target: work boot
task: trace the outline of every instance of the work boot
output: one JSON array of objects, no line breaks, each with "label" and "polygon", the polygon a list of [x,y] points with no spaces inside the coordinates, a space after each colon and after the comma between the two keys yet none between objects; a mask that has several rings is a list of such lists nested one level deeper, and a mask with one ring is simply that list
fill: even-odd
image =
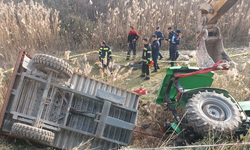
[{"label": "work boot", "polygon": [[141,76],[140,74],[140,77],[144,77],[146,76],[142,74]]},{"label": "work boot", "polygon": [[160,69],[159,65],[158,67],[157,65],[157,69]]},{"label": "work boot", "polygon": [[162,60],[163,57],[160,57],[159,60]]},{"label": "work boot", "polygon": [[156,70],[155,70],[150,73],[154,73],[158,71]]},{"label": "work boot", "polygon": [[144,78],[144,80],[149,80],[150,78],[151,77],[148,77]]}]

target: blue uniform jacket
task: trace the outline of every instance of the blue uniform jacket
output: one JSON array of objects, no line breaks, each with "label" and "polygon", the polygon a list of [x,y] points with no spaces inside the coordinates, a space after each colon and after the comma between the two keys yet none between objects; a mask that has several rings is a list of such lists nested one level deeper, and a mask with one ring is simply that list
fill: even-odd
[{"label": "blue uniform jacket", "polygon": [[164,37],[162,32],[160,30],[159,32],[155,31],[155,33],[157,37],[157,39],[160,38],[159,42],[161,46],[161,40],[164,40]]},{"label": "blue uniform jacket", "polygon": [[175,31],[172,31],[172,33],[169,33],[169,38],[167,39],[170,39],[170,45],[172,42],[172,38],[174,34],[175,36]]},{"label": "blue uniform jacket", "polygon": [[177,34],[173,34],[175,35],[173,36],[171,41],[173,46],[175,46],[179,45],[181,39],[179,38],[178,38]]},{"label": "blue uniform jacket", "polygon": [[153,41],[153,42],[151,46],[152,52],[152,57],[153,59],[157,59],[159,54],[159,49],[160,45],[158,40],[157,40]]}]

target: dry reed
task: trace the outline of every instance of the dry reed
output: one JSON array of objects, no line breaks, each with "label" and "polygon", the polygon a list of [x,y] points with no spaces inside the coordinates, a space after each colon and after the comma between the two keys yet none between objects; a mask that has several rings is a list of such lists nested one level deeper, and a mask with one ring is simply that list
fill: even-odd
[{"label": "dry reed", "polygon": [[59,29],[60,31],[58,16],[59,12],[55,9],[52,13],[52,9],[45,7],[43,3],[37,3],[32,0],[27,4],[25,0],[21,2],[16,4],[12,1],[7,3],[0,2],[0,36],[1,34],[0,43],[1,43],[0,48],[0,53],[2,53],[4,57],[1,62],[5,70],[13,66],[11,65],[14,64],[18,51],[19,47],[26,47],[26,49],[30,54],[39,51],[48,52],[53,48],[59,47]]}]

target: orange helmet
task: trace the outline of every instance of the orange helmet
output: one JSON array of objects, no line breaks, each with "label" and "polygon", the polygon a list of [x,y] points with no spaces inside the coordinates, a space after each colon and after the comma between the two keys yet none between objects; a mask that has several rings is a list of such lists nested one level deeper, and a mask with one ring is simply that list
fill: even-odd
[{"label": "orange helmet", "polygon": [[152,62],[148,63],[148,66],[153,66],[154,62],[155,61],[150,61]]}]

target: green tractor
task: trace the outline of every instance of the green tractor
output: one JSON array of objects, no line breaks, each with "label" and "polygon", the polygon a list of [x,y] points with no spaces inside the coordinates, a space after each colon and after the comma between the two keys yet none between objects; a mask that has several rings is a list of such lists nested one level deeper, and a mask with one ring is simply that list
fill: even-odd
[{"label": "green tractor", "polygon": [[[158,92],[158,96],[156,101],[158,104],[167,103],[168,110],[171,110],[173,114],[175,119],[180,126],[176,128],[177,124],[168,122],[170,127],[174,128],[175,132],[181,132],[180,128],[185,128],[188,133],[186,132],[186,139],[191,140],[194,136],[189,133],[198,135],[202,137],[212,130],[223,135],[233,135],[246,134],[249,126],[250,118],[246,116],[250,111],[250,102],[237,102],[229,93],[229,92],[223,89],[209,87],[212,85],[214,72],[212,71],[202,70],[196,67],[169,67],[166,72],[166,74],[161,84]],[[185,111],[185,115],[182,119],[178,113],[177,114],[176,107],[177,105],[182,107]],[[183,136],[185,135],[185,131],[179,134]]]}]

